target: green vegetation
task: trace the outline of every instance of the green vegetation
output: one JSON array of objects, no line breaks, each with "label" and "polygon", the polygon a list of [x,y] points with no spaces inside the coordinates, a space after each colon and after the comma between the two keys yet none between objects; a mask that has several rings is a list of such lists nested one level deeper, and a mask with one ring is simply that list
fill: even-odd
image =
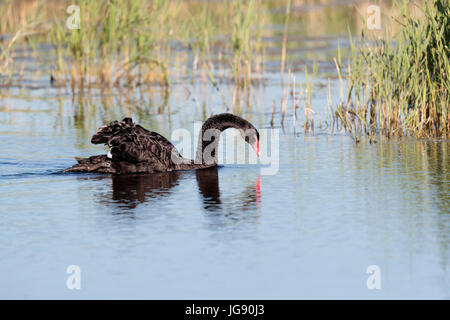
[{"label": "green vegetation", "polygon": [[361,45],[357,46],[352,42],[351,47],[353,54],[349,77],[347,101],[336,110],[337,118],[341,120],[342,125],[357,138],[358,132],[366,134],[372,138],[379,132],[388,137],[406,135],[438,137],[450,135],[450,78],[450,6],[447,0],[439,0],[431,4],[425,1],[419,9],[419,15],[414,15],[408,10],[407,1],[395,3],[401,14],[394,21],[401,26],[399,32],[393,37],[387,29],[384,37],[371,42],[366,37],[368,30],[363,30]]},{"label": "green vegetation", "polygon": [[[66,26],[66,19],[62,20],[60,16],[54,16],[54,27],[50,33],[51,40],[56,49],[58,79],[65,79],[65,75],[70,73],[72,87],[85,85],[89,86],[93,84],[104,85],[118,84],[133,85],[146,81],[153,81],[155,77],[160,77],[161,83],[167,87],[169,81],[168,78],[166,62],[158,51],[161,46],[168,45],[165,37],[170,31],[169,14],[176,15],[177,8],[171,6],[170,11],[168,1],[156,1],[150,2],[142,0],[124,1],[95,1],[83,0],[79,1],[81,22],[80,29],[69,30]],[[155,75],[156,68],[159,72]]]},{"label": "green vegetation", "polygon": [[[29,16],[23,15],[18,15],[14,9],[13,2],[9,1],[0,8],[2,11],[2,23],[0,23],[0,76],[5,74],[9,80],[12,76],[13,70],[11,66],[14,60],[13,47],[19,42],[24,39],[27,42],[32,45],[32,37],[29,36],[34,34],[36,29],[40,24],[42,17],[39,13],[41,8],[39,4],[35,4],[33,12]],[[5,37],[8,33],[10,37]]]},{"label": "green vegetation", "polygon": [[[54,1],[51,5],[41,0],[9,0],[0,3],[0,10],[6,13],[6,18],[0,21],[0,82],[6,86],[14,73],[25,68],[14,64],[14,45],[28,45],[26,52],[32,51],[36,43],[51,43],[53,47],[49,64],[40,69],[51,74],[51,79],[59,87],[70,87],[73,92],[83,92],[83,88],[121,88],[132,89],[147,85],[150,91],[161,85],[167,102],[172,80],[181,79],[187,83],[203,83],[203,113],[206,118],[207,82],[212,84],[227,109],[239,114],[245,109],[252,109],[251,90],[266,81],[265,69],[270,65],[272,69],[280,71],[281,103],[273,102],[271,124],[275,114],[281,114],[282,126],[286,116],[292,116],[295,128],[297,121],[297,108],[303,108],[305,116],[303,126],[306,133],[322,126],[322,121],[327,127],[342,126],[358,141],[361,135],[367,135],[373,142],[379,133],[388,137],[405,135],[438,137],[450,135],[449,58],[450,28],[450,8],[448,0],[424,1],[417,15],[411,12],[411,2],[406,1],[393,3],[401,14],[395,19],[395,28],[385,28],[384,36],[363,28],[361,42],[356,43],[350,36],[351,59],[345,67],[345,49],[338,45],[336,58],[327,61],[330,65],[334,62],[340,87],[340,103],[334,111],[329,80],[327,96],[330,118],[324,121],[319,118],[314,119],[313,98],[323,76],[318,76],[317,58],[322,52],[303,47],[301,37],[323,27],[325,19],[333,26],[340,20],[357,20],[329,10],[325,15],[299,13],[299,5],[311,1],[287,0],[281,2],[256,0],[214,1],[117,0],[77,1],[80,11],[80,29],[70,29],[65,25],[70,14],[65,10],[73,2],[66,0]],[[300,52],[308,54],[307,61],[301,61]],[[292,102],[292,115],[287,108],[289,98]],[[297,29],[300,20],[307,29]],[[344,98],[344,83],[347,79],[347,94]]]}]

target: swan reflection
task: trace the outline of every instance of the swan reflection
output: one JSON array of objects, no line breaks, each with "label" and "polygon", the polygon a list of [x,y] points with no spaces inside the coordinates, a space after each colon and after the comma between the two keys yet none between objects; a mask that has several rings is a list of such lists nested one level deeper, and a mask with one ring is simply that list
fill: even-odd
[{"label": "swan reflection", "polygon": [[203,206],[205,210],[210,211],[215,211],[220,209],[222,203],[220,197],[219,183],[218,172],[217,167],[210,168],[201,170],[196,170],[196,177],[200,194],[202,195]]},{"label": "swan reflection", "polygon": [[118,175],[105,176],[111,179],[111,199],[123,209],[134,209],[140,204],[144,203],[152,199],[158,201],[163,201],[173,192],[172,188],[180,184],[180,177],[194,173],[196,178],[199,193],[201,197],[202,205],[202,209],[208,212],[218,212],[226,207],[227,211],[233,210],[233,206],[239,204],[240,210],[260,207],[260,178],[258,177],[257,181],[248,185],[240,192],[238,197],[235,197],[233,203],[225,203],[221,196],[219,182],[218,167],[198,170],[194,172],[170,172],[150,174]]},{"label": "swan reflection", "polygon": [[165,173],[160,173],[145,175],[112,175],[112,199],[130,209],[135,208],[139,203],[143,203],[149,198],[159,198],[170,194],[170,189],[177,185],[180,174],[179,172],[169,172]]}]

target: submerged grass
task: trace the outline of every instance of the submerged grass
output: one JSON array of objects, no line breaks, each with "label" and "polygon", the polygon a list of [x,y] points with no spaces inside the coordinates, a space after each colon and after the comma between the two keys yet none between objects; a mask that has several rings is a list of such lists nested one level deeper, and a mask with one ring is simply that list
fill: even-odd
[{"label": "submerged grass", "polygon": [[[362,30],[362,45],[356,46],[351,40],[352,61],[349,67],[349,77],[347,101],[341,104],[336,111],[336,116],[344,127],[353,134],[358,142],[357,134],[365,134],[372,138],[379,132],[387,137],[409,135],[420,137],[448,137],[450,133],[450,81],[449,77],[450,73],[450,7],[447,0],[439,0],[432,3],[425,1],[418,8],[422,17],[414,16],[409,12],[407,1],[395,2],[401,13],[394,21],[400,25],[400,31],[393,37],[387,29],[383,38],[372,41],[366,38],[367,30]],[[340,72],[340,62],[337,70]]]}]

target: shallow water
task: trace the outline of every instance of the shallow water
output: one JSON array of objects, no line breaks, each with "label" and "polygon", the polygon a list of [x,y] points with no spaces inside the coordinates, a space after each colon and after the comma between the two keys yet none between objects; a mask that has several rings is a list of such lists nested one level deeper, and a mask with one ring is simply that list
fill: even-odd
[{"label": "shallow water", "polygon": [[[289,115],[281,128],[279,113],[275,114],[275,127],[279,129],[279,169],[276,175],[261,175],[261,165],[223,164],[216,169],[152,175],[117,176],[93,174],[61,174],[61,170],[74,164],[73,156],[86,156],[106,152],[104,147],[91,145],[89,141],[96,128],[109,121],[130,116],[145,127],[169,137],[175,129],[184,128],[192,132],[194,121],[204,120],[209,114],[226,111],[221,99],[210,85],[187,84],[182,78],[174,80],[171,94],[166,101],[157,88],[151,93],[137,89],[129,93],[91,91],[73,95],[66,89],[51,87],[43,77],[26,87],[11,87],[1,95],[0,106],[0,298],[235,298],[286,298],[450,298],[450,165],[448,140],[381,139],[374,145],[364,139],[357,145],[346,133],[316,128],[315,132],[305,135],[299,125],[294,131]],[[253,106],[242,113],[259,129],[270,128],[272,102],[279,103],[282,94],[278,74],[268,72],[265,86],[254,88]],[[313,98],[316,119],[327,119],[326,89],[315,88]],[[81,269],[81,290],[69,290],[66,286],[68,265],[78,265]],[[369,290],[366,284],[369,274],[365,273],[370,264],[379,266],[381,274],[381,290]],[[221,88],[229,103],[233,86],[222,84]],[[336,43],[334,39],[319,39],[334,49]],[[335,96],[338,83],[332,80],[331,86]],[[305,76],[296,71],[299,83]],[[325,76],[317,82],[328,83]]]},{"label": "shallow water", "polygon": [[[260,175],[259,166],[223,165],[216,169],[144,176],[115,176],[91,174],[60,174],[59,170],[74,164],[68,155],[91,154],[100,148],[84,144],[78,148],[72,130],[61,132],[49,123],[35,129],[35,135],[19,132],[24,128],[33,128],[34,114],[24,114],[21,121],[8,127],[2,112],[0,192],[1,203],[0,244],[2,259],[0,266],[1,298],[355,298],[449,298],[450,227],[448,142],[438,141],[393,140],[370,144],[364,141],[357,145],[346,135],[319,134],[310,136],[287,134],[280,135],[280,167],[277,175]],[[66,289],[66,267],[73,264],[79,265],[82,272],[82,290]],[[382,290],[368,290],[366,268],[374,264],[381,268]]]}]

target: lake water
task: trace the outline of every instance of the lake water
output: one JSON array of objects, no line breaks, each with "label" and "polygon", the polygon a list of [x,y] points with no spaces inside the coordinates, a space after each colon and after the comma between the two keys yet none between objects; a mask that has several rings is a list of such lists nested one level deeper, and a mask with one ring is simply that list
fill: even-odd
[{"label": "lake water", "polygon": [[[152,175],[117,176],[93,174],[62,174],[61,170],[74,164],[73,156],[86,156],[106,152],[104,146],[90,145],[90,137],[100,125],[129,115],[145,127],[169,137],[175,129],[184,128],[192,132],[194,122],[204,120],[209,114],[227,111],[211,85],[188,84],[181,78],[175,80],[167,101],[156,87],[151,94],[136,89],[128,95],[114,90],[105,93],[95,90],[73,95],[69,89],[52,87],[44,76],[3,90],[0,101],[0,298],[35,298],[216,299],[374,298],[450,298],[450,144],[449,140],[383,139],[372,145],[364,138],[358,145],[344,132],[318,128],[305,135],[299,116],[295,130],[289,114],[281,127],[279,111],[274,116],[275,128],[279,129],[279,169],[275,175],[261,175],[261,165],[225,164],[215,169]],[[253,106],[241,113],[259,129],[271,129],[272,102],[279,104],[282,94],[278,73],[268,71],[266,84],[254,88]],[[326,88],[318,86],[314,91],[312,104],[319,118],[326,119]],[[69,290],[66,285],[69,265],[78,265],[81,271],[81,290]],[[381,278],[381,289],[369,290],[367,267],[378,265]],[[313,39],[313,43],[325,43],[332,52],[338,39],[345,45],[345,33],[340,37]],[[222,89],[229,103],[232,86],[223,83]],[[331,80],[331,87],[337,100],[337,80]],[[327,84],[327,77],[318,75],[317,82]],[[300,71],[295,71],[299,83],[305,77]]]}]

